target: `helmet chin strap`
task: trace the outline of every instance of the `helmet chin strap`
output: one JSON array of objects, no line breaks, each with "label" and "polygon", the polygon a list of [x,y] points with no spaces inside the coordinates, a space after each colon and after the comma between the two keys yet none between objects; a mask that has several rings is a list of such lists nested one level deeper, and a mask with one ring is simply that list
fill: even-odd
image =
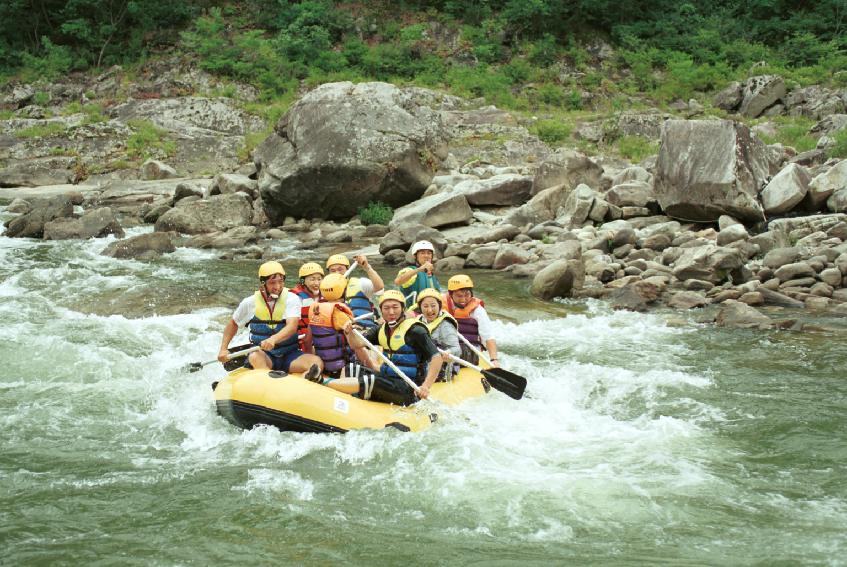
[{"label": "helmet chin strap", "polygon": [[274,294],[269,292],[267,288],[267,284],[263,282],[263,286],[262,284],[264,294],[271,299],[276,300],[280,297],[279,294]]},{"label": "helmet chin strap", "polygon": [[401,313],[401,316],[397,318],[394,322],[386,322],[389,327],[392,328],[396,327],[404,318],[404,314]]}]

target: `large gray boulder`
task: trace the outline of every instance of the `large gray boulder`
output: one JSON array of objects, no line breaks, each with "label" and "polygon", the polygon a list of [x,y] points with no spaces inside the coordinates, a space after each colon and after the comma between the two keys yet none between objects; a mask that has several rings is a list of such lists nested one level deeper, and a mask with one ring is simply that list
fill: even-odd
[{"label": "large gray boulder", "polygon": [[574,291],[582,288],[585,279],[584,268],[582,260],[561,260],[554,262],[543,269],[534,277],[530,290],[533,296],[547,301],[556,297],[570,297]]},{"label": "large gray boulder", "polygon": [[[0,187],[32,187],[67,184],[72,183],[76,177],[74,170],[77,158],[67,157],[34,157],[30,156],[26,159],[15,161],[6,167],[0,168]],[[0,148],[2,148],[2,142],[0,142]]]},{"label": "large gray boulder", "polygon": [[770,215],[787,213],[802,201],[807,194],[810,177],[806,168],[795,163],[791,163],[780,171],[765,187],[761,192],[762,204],[766,213]]},{"label": "large gray boulder", "polygon": [[730,299],[724,302],[716,317],[716,324],[721,327],[738,328],[746,328],[765,329],[773,326],[773,322],[770,318],[756,310],[756,309],[742,302]]},{"label": "large gray boulder", "polygon": [[174,233],[164,232],[152,232],[121,240],[112,243],[107,246],[102,253],[102,255],[116,258],[132,258],[142,260],[149,260],[160,256],[164,253],[168,253],[176,251],[173,242]]},{"label": "large gray boulder", "polygon": [[517,226],[523,226],[527,224],[536,224],[554,219],[559,208],[563,206],[571,192],[571,188],[561,183],[543,190],[533,196],[528,202],[513,210],[506,215],[505,222]]},{"label": "large gray boulder", "polygon": [[773,75],[763,75],[749,78],[743,87],[742,98],[739,110],[740,114],[753,118],[758,117],[768,108],[784,97],[786,93],[786,86],[784,81],[781,77]]},{"label": "large gray boulder", "polygon": [[648,182],[634,180],[615,185],[605,194],[605,200],[614,205],[621,207],[646,207],[651,204],[655,205],[656,201],[652,186]]},{"label": "large gray boulder", "polygon": [[536,173],[531,191],[531,195],[536,195],[545,189],[562,184],[564,190],[568,192],[583,182],[593,188],[599,188],[603,171],[602,167],[580,152],[564,148],[560,148],[550,155],[541,164]]},{"label": "large gray boulder", "polygon": [[76,199],[68,195],[59,195],[51,198],[32,200],[32,211],[12,219],[8,222],[4,236],[11,237],[22,237],[39,238],[43,237],[45,224],[56,219],[73,216],[73,209]]},{"label": "large gray boulder", "polygon": [[192,202],[189,206],[172,208],[159,217],[155,224],[155,230],[160,232],[167,231],[174,231],[187,234],[196,234],[225,231],[231,228],[250,224],[253,216],[253,212],[250,199],[242,194],[215,195],[208,199]]},{"label": "large gray boulder", "polygon": [[467,202],[473,206],[482,206],[491,205],[502,206],[523,204],[529,199],[533,181],[532,177],[516,174],[500,174],[487,179],[463,181],[454,186],[454,192],[461,193],[467,198]]},{"label": "large gray boulder", "polygon": [[714,222],[723,214],[746,220],[761,220],[762,210],[756,198],[769,173],[769,168],[765,145],[742,124],[729,121],[708,120],[698,121],[670,120],[663,123],[662,142],[656,167],[654,190],[660,205],[667,215],[683,220],[707,222]]},{"label": "large gray boulder", "polygon": [[835,191],[840,190],[847,189],[847,160],[842,160],[834,166],[813,178],[809,184],[809,188],[807,200],[810,210],[819,210],[823,205]]},{"label": "large gray boulder", "polygon": [[450,192],[432,195],[421,199],[395,210],[389,225],[389,230],[396,230],[404,225],[415,224],[420,224],[434,228],[447,225],[467,224],[472,217],[473,213],[464,195]]},{"label": "large gray boulder", "polygon": [[731,272],[741,267],[744,263],[744,259],[739,251],[732,248],[708,245],[702,247],[685,249],[681,257],[674,263],[673,274],[676,278],[682,281],[693,279],[706,281],[716,284],[723,282]]},{"label": "large gray boulder", "polygon": [[45,223],[43,238],[49,240],[85,239],[107,236],[113,234],[119,238],[124,236],[124,231],[116,219],[113,211],[108,207],[102,207],[85,212],[80,218],[65,217],[53,220]]},{"label": "large gray boulder", "polygon": [[256,181],[245,175],[221,173],[214,178],[209,186],[208,195],[229,194],[240,192],[244,193],[255,199],[258,195],[258,185]]},{"label": "large gray boulder", "polygon": [[254,152],[259,188],[271,224],[280,224],[285,216],[348,219],[370,201],[382,201],[394,207],[400,207],[421,197],[432,179],[435,171],[447,154],[446,135],[439,113],[418,103],[414,91],[383,83],[359,83],[342,82],[322,85],[301,98],[280,120],[274,131]]},{"label": "large gray boulder", "polygon": [[152,159],[148,159],[142,164],[140,172],[142,180],[159,180],[179,177],[175,169],[169,165],[161,161]]}]

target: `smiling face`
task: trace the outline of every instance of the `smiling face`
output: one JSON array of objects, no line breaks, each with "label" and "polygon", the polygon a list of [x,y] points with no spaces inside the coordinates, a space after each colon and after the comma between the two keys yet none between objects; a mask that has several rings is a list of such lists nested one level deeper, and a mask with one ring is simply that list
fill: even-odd
[{"label": "smiling face", "polygon": [[457,306],[462,307],[468,303],[472,297],[472,290],[469,288],[465,288],[450,292],[452,300]]},{"label": "smiling face", "polygon": [[282,291],[284,284],[285,280],[285,276],[280,274],[274,274],[267,279],[264,284],[265,290],[267,294],[273,297],[278,297]]},{"label": "smiling face", "polygon": [[304,284],[307,289],[314,295],[318,294],[320,290],[320,284],[323,278],[323,276],[319,273],[315,273],[309,275],[304,278]]},{"label": "smiling face", "polygon": [[345,274],[348,268],[348,267],[343,264],[340,263],[336,264],[332,264],[327,268],[329,273],[334,273]]},{"label": "smiling face", "polygon": [[415,254],[415,258],[418,265],[422,265],[427,262],[431,262],[433,258],[433,252],[430,250],[420,250]]},{"label": "smiling face", "polygon": [[430,322],[436,318],[441,311],[441,307],[438,301],[434,298],[430,297],[426,297],[418,304],[427,322]]}]

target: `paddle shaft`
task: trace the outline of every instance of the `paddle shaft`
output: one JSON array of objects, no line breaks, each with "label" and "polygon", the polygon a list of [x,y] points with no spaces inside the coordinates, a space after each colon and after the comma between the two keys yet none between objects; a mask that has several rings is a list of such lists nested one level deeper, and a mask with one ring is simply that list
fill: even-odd
[{"label": "paddle shaft", "polygon": [[[262,348],[259,346],[255,346],[248,349],[246,349],[229,354],[226,358],[227,361],[233,360],[233,359],[249,355],[251,353],[259,350]],[[200,363],[192,363],[188,365],[194,371],[199,370],[204,367],[219,361],[218,359],[215,359]]]},{"label": "paddle shaft", "polygon": [[473,352],[482,360],[491,367],[495,367],[492,362],[483,352],[478,349],[466,338],[460,333],[458,334],[459,339]]},{"label": "paddle shaft", "polygon": [[483,372],[483,369],[479,366],[473,364],[447,351],[439,349],[439,352],[443,355],[449,357],[453,361],[459,365],[473,369],[481,373]]},{"label": "paddle shaft", "polygon": [[416,393],[420,392],[420,387],[416,384],[404,373],[383,353],[362,335],[355,327],[352,331],[357,338],[365,343],[367,347],[378,355],[382,360],[385,363],[411,387]]}]

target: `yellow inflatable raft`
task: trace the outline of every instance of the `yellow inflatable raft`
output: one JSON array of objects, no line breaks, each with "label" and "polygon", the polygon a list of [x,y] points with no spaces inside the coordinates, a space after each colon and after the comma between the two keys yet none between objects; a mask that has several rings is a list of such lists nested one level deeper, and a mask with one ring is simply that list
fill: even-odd
[{"label": "yellow inflatable raft", "polygon": [[[426,412],[432,406],[418,404],[404,407],[359,399],[304,379],[301,374],[288,374],[272,371],[237,368],[214,386],[214,396],[218,413],[237,426],[248,429],[260,424],[271,425],[285,431],[310,432],[344,432],[355,429],[378,429],[393,427],[403,431],[420,431],[429,427],[437,418],[436,414]],[[472,369],[462,368],[452,381],[435,383],[431,389],[430,398],[451,406],[487,393],[490,387],[480,373]]]}]

